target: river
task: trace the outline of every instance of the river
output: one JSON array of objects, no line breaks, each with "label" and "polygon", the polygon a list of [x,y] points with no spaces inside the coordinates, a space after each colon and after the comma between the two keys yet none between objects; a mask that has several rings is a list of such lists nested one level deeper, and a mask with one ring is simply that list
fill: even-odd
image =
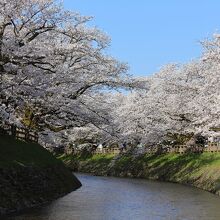
[{"label": "river", "polygon": [[71,193],[64,197],[53,202],[47,206],[31,210],[28,212],[15,217],[10,218],[10,220],[220,220],[220,197],[198,189],[177,184],[151,181],[136,179],[131,179],[108,177],[97,177],[84,174],[75,174],[79,178],[83,185],[80,189]]}]

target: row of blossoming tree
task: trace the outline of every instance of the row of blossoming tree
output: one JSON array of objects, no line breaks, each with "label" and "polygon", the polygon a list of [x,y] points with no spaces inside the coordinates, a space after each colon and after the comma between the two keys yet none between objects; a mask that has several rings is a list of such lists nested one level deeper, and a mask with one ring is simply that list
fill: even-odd
[{"label": "row of blossoming tree", "polygon": [[[56,146],[67,143],[84,141],[93,142],[114,141],[121,142],[134,140],[150,144],[160,143],[169,138],[169,134],[199,134],[209,137],[215,136],[220,126],[220,55],[220,38],[216,35],[214,40],[203,42],[204,52],[200,60],[192,62],[186,65],[169,64],[156,74],[147,78],[134,78],[127,74],[127,64],[122,63],[111,57],[105,52],[110,43],[110,38],[96,28],[88,27],[87,23],[91,18],[72,12],[63,9],[62,3],[52,0],[0,0],[0,127],[8,123],[26,127],[38,131],[41,143]],[[129,93],[111,92],[120,88],[133,90]]]},{"label": "row of blossoming tree", "polygon": [[178,139],[181,144],[185,142],[191,138],[196,136],[207,140],[220,142],[220,36],[215,34],[213,39],[202,42],[203,49],[203,53],[200,59],[192,61],[190,63],[182,65],[176,64],[168,64],[157,73],[145,79],[148,89],[144,92],[134,92],[126,96],[119,97],[118,107],[115,109],[114,114],[117,115],[116,121],[118,129],[126,139],[135,139],[144,143],[152,144],[159,143],[165,143],[170,144]]},{"label": "row of blossoming tree", "polygon": [[[107,112],[110,110],[105,106],[106,98],[103,94],[103,90],[123,87],[128,88],[136,87],[135,83],[127,73],[127,65],[119,62],[115,59],[105,54],[105,48],[109,45],[110,41],[109,37],[96,28],[87,27],[86,23],[91,20],[91,17],[86,17],[63,9],[62,4],[52,0],[23,0],[19,1],[15,0],[10,1],[6,0],[0,0],[0,66],[1,124],[3,125],[7,122],[23,125],[35,128],[42,132],[46,133],[46,139],[53,138],[60,135],[73,128],[92,128],[95,130],[106,130],[102,127],[108,122],[108,117]],[[57,133],[54,137],[54,132]]]}]

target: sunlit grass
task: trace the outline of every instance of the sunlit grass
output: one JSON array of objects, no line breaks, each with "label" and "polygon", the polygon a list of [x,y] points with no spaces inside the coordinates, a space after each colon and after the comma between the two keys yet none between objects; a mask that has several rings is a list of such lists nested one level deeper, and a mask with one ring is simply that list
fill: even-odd
[{"label": "sunlit grass", "polygon": [[129,155],[127,154],[122,156],[118,159],[114,160],[113,166],[112,164],[114,155],[94,155],[86,158],[82,158],[78,156],[73,156],[69,155],[60,157],[65,163],[68,161],[76,162],[81,165],[79,171],[84,172],[89,172],[94,173],[98,175],[104,175],[129,176],[168,181],[176,182],[193,185],[207,190],[215,192],[220,190],[220,153],[213,153],[205,152],[200,154],[193,153],[185,154],[178,154],[174,153],[170,154],[163,154],[159,155],[155,154],[149,154],[137,156]]}]

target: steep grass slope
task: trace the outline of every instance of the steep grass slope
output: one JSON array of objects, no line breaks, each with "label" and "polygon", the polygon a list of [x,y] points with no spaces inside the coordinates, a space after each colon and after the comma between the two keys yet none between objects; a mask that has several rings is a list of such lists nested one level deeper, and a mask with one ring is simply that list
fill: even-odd
[{"label": "steep grass slope", "polygon": [[92,157],[82,158],[75,156],[59,156],[64,162],[68,166],[74,170],[82,172],[86,172],[98,175],[106,175],[122,177],[130,177],[151,179],[155,180],[175,182],[194,186],[220,195],[220,153],[209,153],[195,154],[165,154],[159,155],[153,154],[149,154],[137,156],[126,154],[114,157],[113,155],[93,155]]},{"label": "steep grass slope", "polygon": [[39,205],[43,203],[48,202],[74,190],[81,186],[81,185],[77,178],[66,168],[62,162],[58,160],[41,146],[37,144],[15,140],[8,136],[0,136],[0,216],[13,212],[20,211],[24,209]]}]

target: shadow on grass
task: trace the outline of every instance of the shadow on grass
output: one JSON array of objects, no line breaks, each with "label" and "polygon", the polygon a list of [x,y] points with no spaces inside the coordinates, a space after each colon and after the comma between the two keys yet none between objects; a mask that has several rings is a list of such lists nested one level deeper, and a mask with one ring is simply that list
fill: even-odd
[{"label": "shadow on grass", "polygon": [[189,180],[194,178],[194,179],[198,178],[198,172],[203,170],[206,167],[212,164],[217,164],[220,160],[220,156],[213,153],[208,153],[196,154],[190,153],[192,154],[186,154],[180,155],[176,154],[156,155],[148,156],[144,158],[146,163],[148,164],[149,171],[149,175],[154,176],[158,176],[159,179],[164,180],[168,180],[166,179],[172,180],[179,179],[188,182]]}]

